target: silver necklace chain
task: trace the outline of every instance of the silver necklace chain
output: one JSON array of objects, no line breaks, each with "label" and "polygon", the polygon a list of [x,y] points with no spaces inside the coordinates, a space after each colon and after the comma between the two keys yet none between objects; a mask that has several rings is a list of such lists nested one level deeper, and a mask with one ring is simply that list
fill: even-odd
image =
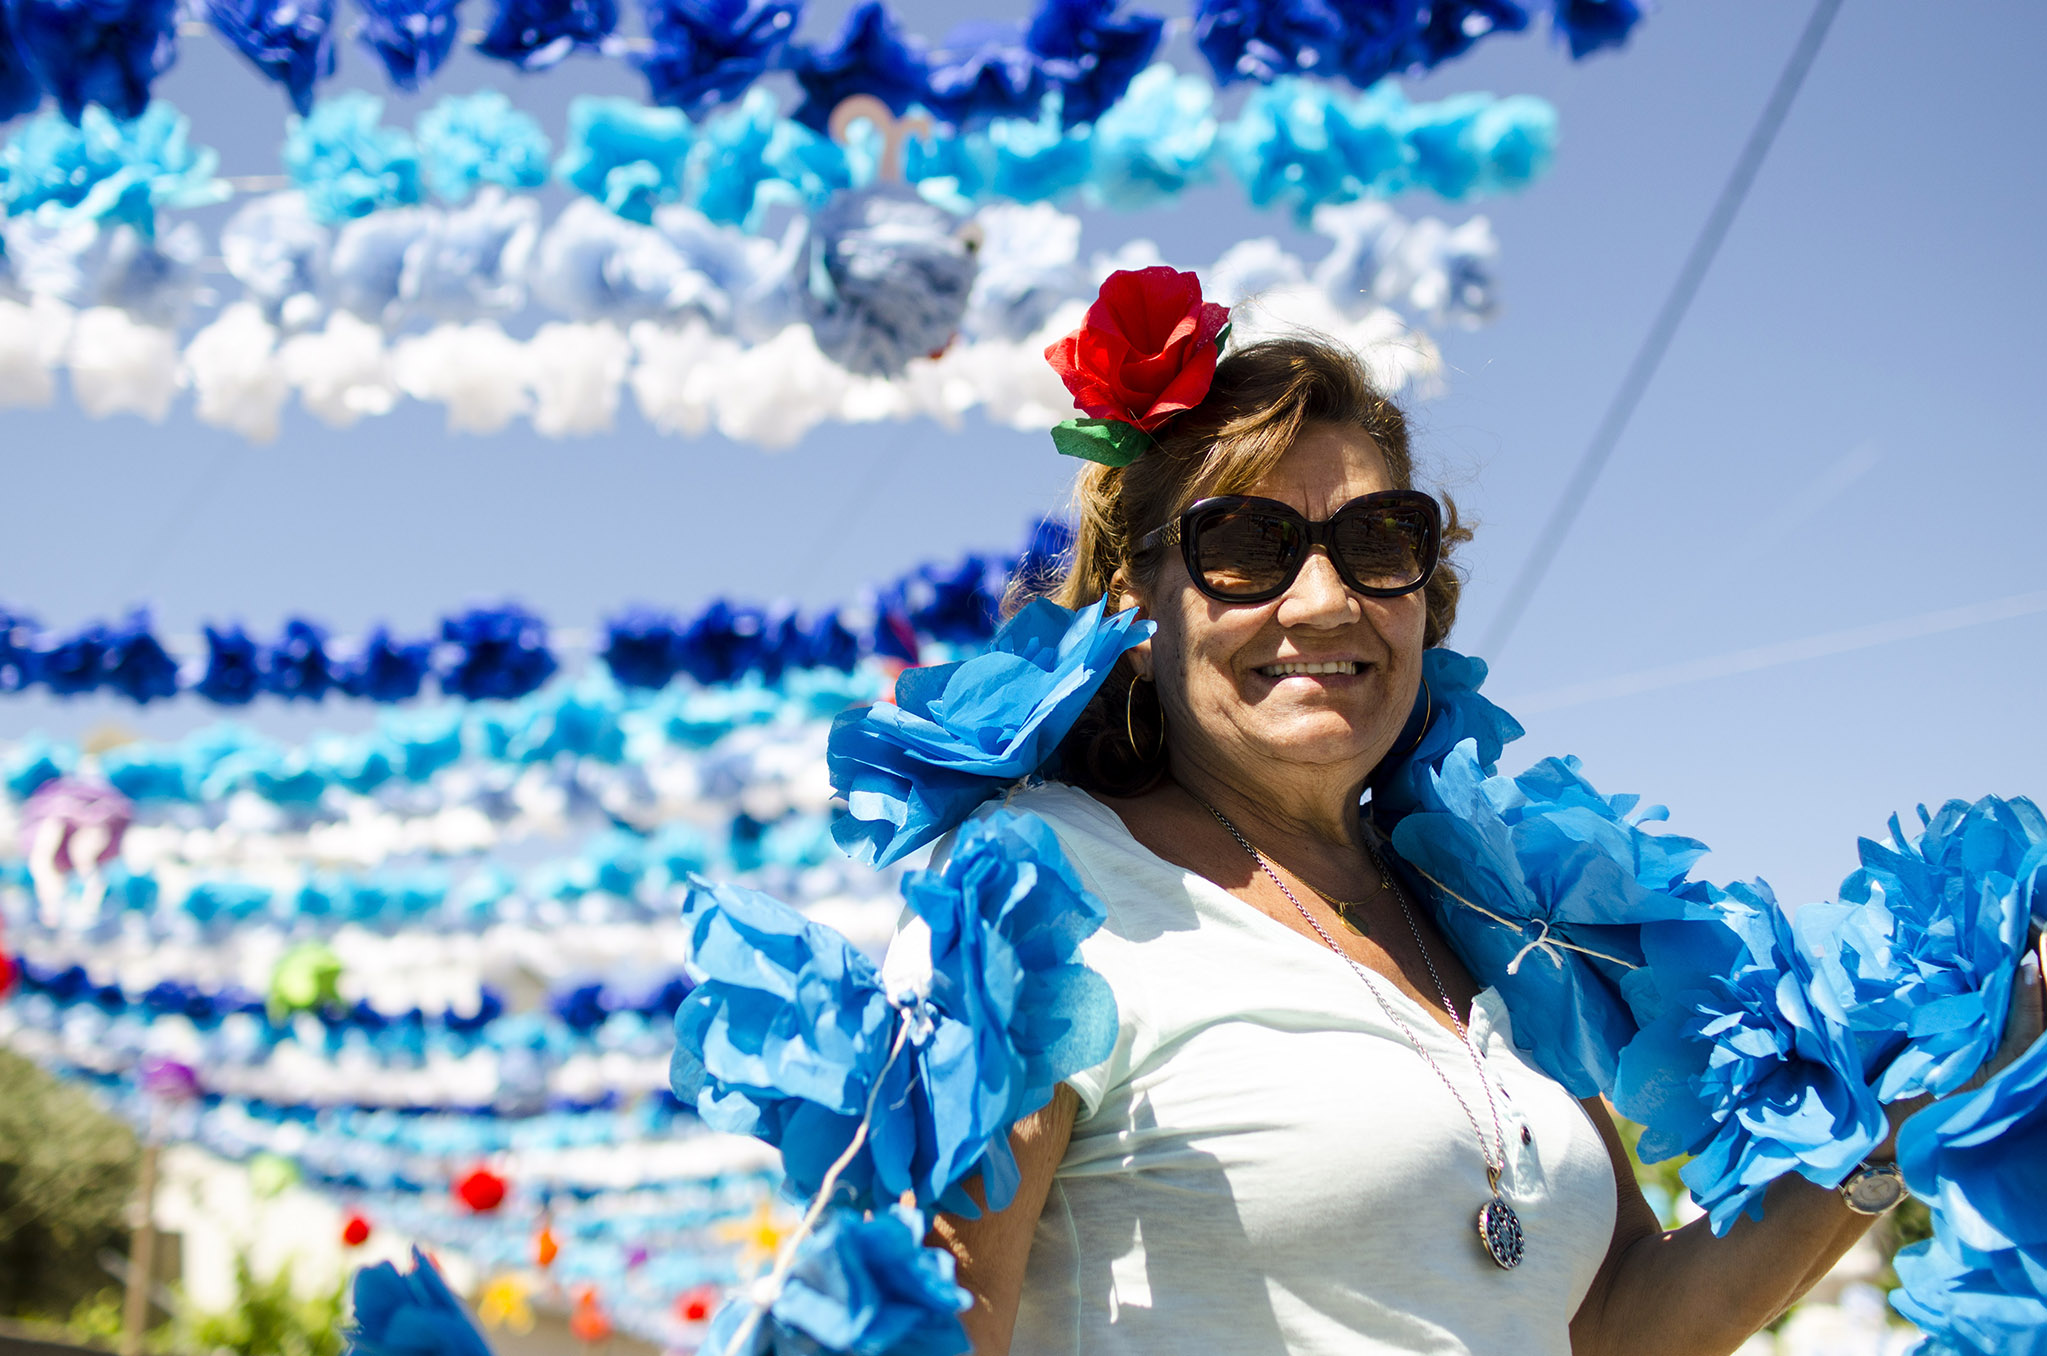
[{"label": "silver necklace chain", "polygon": [[1264,857],[1216,806],[1200,801],[1297,910],[1324,943],[1353,969],[1387,1016],[1439,1078],[1470,1121],[1486,1167],[1490,1188],[1496,1192],[1506,1163],[1506,1142],[1482,1056],[1476,1049],[1430,957],[1410,907],[1372,843],[1365,844],[1381,877],[1382,886],[1390,889],[1403,914],[1454,1029],[1472,1059],[1485,1093],[1495,1130],[1495,1147],[1489,1150],[1481,1126],[1471,1108],[1442,1067],[1429,1054],[1422,1042],[1386,999],[1367,969],[1350,956],[1309,912]]}]

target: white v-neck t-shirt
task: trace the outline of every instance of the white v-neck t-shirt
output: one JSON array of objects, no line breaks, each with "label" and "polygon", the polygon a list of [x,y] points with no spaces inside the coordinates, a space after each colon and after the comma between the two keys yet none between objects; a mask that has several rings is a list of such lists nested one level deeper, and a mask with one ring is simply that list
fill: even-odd
[{"label": "white v-neck t-shirt", "polygon": [[[1369,1353],[1477,1353],[1484,1356],[1568,1356],[1570,1322],[1608,1248],[1617,1209],[1611,1162],[1591,1121],[1574,1097],[1518,1055],[1498,992],[1479,994],[1468,1027],[1484,1055],[1508,1160],[1500,1187],[1525,1229],[1526,1258],[1512,1271],[1497,1267],[1479,1243],[1475,1216],[1491,1193],[1471,1120],[1343,958],[1137,844],[1114,812],[1080,790],[1053,783],[1013,792],[1006,806],[1042,817],[1107,913],[1106,926],[1081,946],[1082,959],[1109,982],[1119,1009],[1119,1038],[1108,1061],[1069,1079],[1082,1105],[1034,1237],[1012,1353],[1016,1356],[1360,1356]],[[1389,982],[1378,986],[1492,1136],[1494,1128],[1474,1060],[1453,1034]]]}]

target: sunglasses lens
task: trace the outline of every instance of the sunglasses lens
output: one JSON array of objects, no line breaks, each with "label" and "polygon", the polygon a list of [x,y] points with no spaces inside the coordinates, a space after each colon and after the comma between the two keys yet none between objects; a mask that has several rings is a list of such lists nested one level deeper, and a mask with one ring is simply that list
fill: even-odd
[{"label": "sunglasses lens", "polygon": [[1302,542],[1298,525],[1278,516],[1250,510],[1208,516],[1195,526],[1194,553],[1204,584],[1212,595],[1228,598],[1251,597],[1274,590],[1284,583],[1300,553]]},{"label": "sunglasses lens", "polygon": [[1368,588],[1394,590],[1412,587],[1426,575],[1428,564],[1429,522],[1424,512],[1411,506],[1393,505],[1340,514],[1332,525],[1334,546],[1355,582]]}]

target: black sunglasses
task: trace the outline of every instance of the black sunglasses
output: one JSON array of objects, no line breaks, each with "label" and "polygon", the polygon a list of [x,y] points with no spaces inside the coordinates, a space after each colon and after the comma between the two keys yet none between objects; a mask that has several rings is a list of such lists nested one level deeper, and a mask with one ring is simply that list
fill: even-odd
[{"label": "black sunglasses", "polygon": [[1271,499],[1237,496],[1208,498],[1194,503],[1175,521],[1146,535],[1139,543],[1140,554],[1178,543],[1194,586],[1207,597],[1225,603],[1258,603],[1281,595],[1292,585],[1312,548],[1323,546],[1342,581],[1353,591],[1371,597],[1397,597],[1424,587],[1439,561],[1441,512],[1433,497],[1416,490],[1392,490],[1365,495],[1345,503],[1326,520],[1312,521],[1289,505]]}]

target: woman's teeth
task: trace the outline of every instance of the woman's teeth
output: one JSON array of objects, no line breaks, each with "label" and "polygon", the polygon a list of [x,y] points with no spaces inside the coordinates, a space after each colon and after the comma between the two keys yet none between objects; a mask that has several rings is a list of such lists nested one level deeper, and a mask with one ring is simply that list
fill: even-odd
[{"label": "woman's teeth", "polygon": [[1363,665],[1355,661],[1326,661],[1309,663],[1294,662],[1277,664],[1261,667],[1258,671],[1263,677],[1274,678],[1297,675],[1355,675],[1362,671]]}]

